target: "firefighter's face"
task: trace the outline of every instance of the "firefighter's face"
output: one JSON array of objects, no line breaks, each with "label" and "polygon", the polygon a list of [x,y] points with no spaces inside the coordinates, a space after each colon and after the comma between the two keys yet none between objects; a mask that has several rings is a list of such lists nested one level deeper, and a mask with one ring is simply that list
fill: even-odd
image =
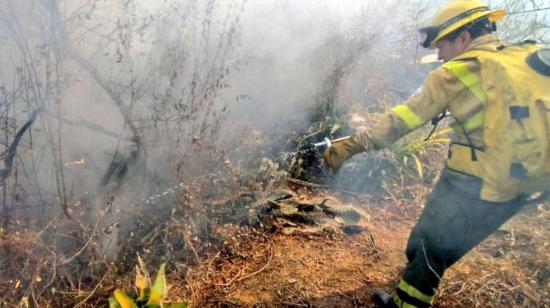
[{"label": "firefighter's face", "polygon": [[445,39],[441,40],[436,43],[436,47],[438,48],[438,59],[446,62],[454,58],[464,52],[466,48],[471,41],[470,34],[466,31],[462,31],[458,37],[453,40]]}]

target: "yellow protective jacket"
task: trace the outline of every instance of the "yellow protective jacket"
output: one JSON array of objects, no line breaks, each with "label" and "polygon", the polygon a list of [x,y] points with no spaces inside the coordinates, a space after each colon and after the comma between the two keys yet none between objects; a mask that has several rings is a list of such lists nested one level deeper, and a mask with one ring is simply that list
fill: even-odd
[{"label": "yellow protective jacket", "polygon": [[[455,120],[451,125],[454,131],[450,153],[461,151],[462,156],[447,159],[446,165],[448,169],[475,176],[483,180],[483,174],[476,174],[476,170],[486,170],[494,167],[483,160],[473,162],[465,153],[474,152],[473,148],[483,149],[485,144],[483,126],[484,113],[486,109],[487,97],[481,82],[481,63],[473,58],[456,61],[449,61],[430,73],[421,90],[407,101],[393,108],[390,112],[379,117],[379,121],[357,136],[359,141],[365,149],[375,149],[389,146],[404,135],[421,126],[443,112],[449,111]],[[498,202],[507,201],[517,197],[518,192],[499,185],[486,185],[480,189],[480,199]],[[478,51],[496,52],[503,43],[489,34],[480,37],[471,42],[462,55]],[[479,164],[487,164],[480,168]]]}]

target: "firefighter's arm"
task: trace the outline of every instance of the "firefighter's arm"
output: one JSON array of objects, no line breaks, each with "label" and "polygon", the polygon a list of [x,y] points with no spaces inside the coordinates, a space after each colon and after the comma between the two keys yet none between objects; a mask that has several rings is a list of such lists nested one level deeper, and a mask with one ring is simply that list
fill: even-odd
[{"label": "firefighter's arm", "polygon": [[323,157],[328,166],[334,171],[337,172],[344,162],[352,156],[361,152],[375,150],[390,146],[396,141],[408,133],[418,128],[439,114],[446,111],[449,103],[452,100],[464,90],[463,86],[457,82],[456,78],[443,68],[438,68],[430,74],[420,91],[405,102],[393,108],[388,113],[372,115],[373,121],[364,132],[353,135],[352,137],[343,142],[337,143],[325,151]]},{"label": "firefighter's arm", "polygon": [[374,122],[368,126],[361,139],[359,140],[363,140],[367,150],[384,148],[390,146],[403,136],[422,126],[433,118],[442,113],[447,111],[450,102],[459,96],[466,88],[448,71],[441,67],[431,72],[420,91],[403,103],[394,107],[388,113],[377,115]]}]

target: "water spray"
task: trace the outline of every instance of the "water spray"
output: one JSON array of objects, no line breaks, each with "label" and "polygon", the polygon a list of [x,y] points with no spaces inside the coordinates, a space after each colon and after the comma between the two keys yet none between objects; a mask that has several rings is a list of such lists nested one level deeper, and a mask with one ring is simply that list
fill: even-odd
[{"label": "water spray", "polygon": [[[170,187],[166,190],[159,193],[155,193],[144,198],[131,204],[130,207],[136,207],[140,205],[152,205],[156,204],[157,200],[173,195],[184,188],[186,187],[182,181],[174,186]],[[308,151],[315,150],[319,151],[330,148],[336,143],[349,139],[352,136],[343,137],[331,140],[329,138],[325,137],[323,141],[316,143],[312,144],[301,150],[294,152],[287,153],[293,156],[298,156],[307,153]],[[120,212],[120,209],[116,211],[116,212]]]}]

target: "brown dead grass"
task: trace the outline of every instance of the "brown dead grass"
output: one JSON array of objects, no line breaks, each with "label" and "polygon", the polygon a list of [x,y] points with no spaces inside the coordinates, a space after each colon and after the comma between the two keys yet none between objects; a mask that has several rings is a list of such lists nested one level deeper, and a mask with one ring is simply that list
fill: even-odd
[{"label": "brown dead grass", "polygon": [[[277,306],[300,307],[354,307],[371,305],[370,296],[373,290],[379,288],[390,291],[405,264],[404,249],[410,231],[421,209],[418,202],[400,203],[397,207],[392,200],[383,205],[364,204],[363,208],[370,214],[371,220],[365,232],[352,236],[288,236],[276,233],[268,236],[252,232],[244,232],[221,251],[202,263],[199,267],[180,271],[180,281],[172,289],[174,300],[185,298],[190,299],[194,307],[215,306],[270,307]],[[505,225],[501,231],[491,237],[446,273],[435,307],[549,307],[549,255],[548,211],[545,206],[537,209],[528,208]]]},{"label": "brown dead grass", "polygon": [[[429,188],[423,185],[411,186],[402,181],[397,184],[389,182],[387,189],[396,193],[383,200],[375,203],[367,196],[334,191],[314,191],[304,187],[293,190],[299,201],[317,203],[326,197],[363,208],[370,218],[365,224],[365,232],[351,236],[337,234],[317,235],[284,235],[280,232],[264,233],[252,229],[240,228],[234,224],[213,224],[212,235],[225,241],[219,246],[199,251],[200,258],[196,265],[173,257],[168,263],[169,301],[189,301],[193,307],[281,307],[367,307],[372,305],[370,295],[375,288],[391,291],[405,264],[404,250],[409,233],[422,209],[423,197]],[[540,207],[529,206],[447,272],[437,297],[436,307],[550,307],[550,259],[550,232],[548,228],[550,208],[548,204]],[[55,295],[47,275],[47,264],[29,257],[19,259],[4,259],[0,261],[19,271],[26,280],[35,280],[41,270],[45,271],[41,277],[48,287],[41,286],[45,293],[27,294],[30,304],[42,307],[71,307],[79,304],[83,307],[106,306],[108,297],[116,286],[131,292],[133,272],[108,271],[97,280],[87,284],[73,283],[65,279],[52,285],[56,287]],[[18,252],[19,256],[36,255],[36,236],[0,237],[0,248]],[[0,285],[3,290],[13,289],[11,295],[3,294],[5,307],[21,303],[13,286],[15,281],[6,280]],[[399,198],[406,189],[414,191],[407,200]],[[47,251],[41,251],[42,258],[47,255]],[[23,286],[30,290],[29,281]],[[223,202],[229,206],[236,202]]]}]

